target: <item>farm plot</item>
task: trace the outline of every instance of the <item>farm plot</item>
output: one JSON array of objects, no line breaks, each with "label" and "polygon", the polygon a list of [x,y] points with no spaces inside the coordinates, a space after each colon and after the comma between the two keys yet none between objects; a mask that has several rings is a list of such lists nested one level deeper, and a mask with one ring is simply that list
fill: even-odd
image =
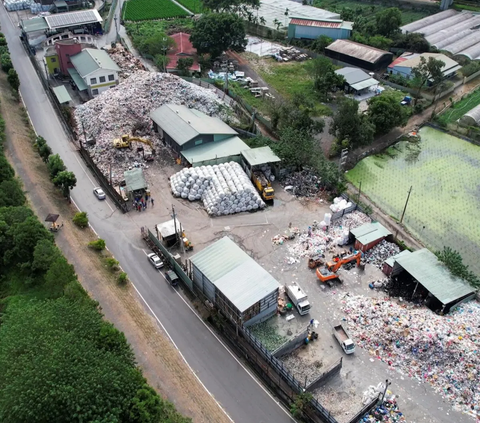
[{"label": "farm plot", "polygon": [[188,9],[192,12],[196,14],[201,13],[203,10],[203,5],[201,1],[202,0],[177,0],[178,2],[179,3]]},{"label": "farm plot", "polygon": [[480,263],[478,259],[478,247],[480,243],[480,159],[480,148],[468,142],[429,127],[420,129],[421,141],[417,143],[402,141],[391,147],[382,154],[368,157],[347,173],[347,179],[357,186],[361,183],[361,191],[392,217],[399,219],[406,201],[408,189],[413,187],[403,222],[414,235],[435,251],[448,246],[460,252],[464,260],[476,274],[480,275]]},{"label": "farm plot", "polygon": [[448,109],[441,115],[437,119],[439,123],[446,126],[447,124],[456,122],[459,119],[466,113],[475,107],[480,104],[480,88],[475,91],[467,96],[457,103],[452,107]]},{"label": "farm plot", "polygon": [[184,9],[169,0],[129,0],[125,3],[124,16],[124,20],[129,21],[139,21],[159,19],[167,18],[182,17],[190,15]]}]

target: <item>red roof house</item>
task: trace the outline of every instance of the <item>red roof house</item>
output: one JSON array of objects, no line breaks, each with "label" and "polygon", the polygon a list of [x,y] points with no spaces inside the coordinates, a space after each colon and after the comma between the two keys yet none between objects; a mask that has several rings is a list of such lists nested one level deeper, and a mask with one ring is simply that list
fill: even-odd
[{"label": "red roof house", "polygon": [[167,65],[167,71],[172,71],[177,69],[177,62],[179,58],[186,57],[191,57],[195,60],[190,70],[193,71],[199,71],[200,67],[198,62],[196,58],[196,49],[192,45],[190,41],[190,35],[186,33],[177,33],[170,36],[175,41],[175,46],[170,50],[167,55],[169,61]]}]

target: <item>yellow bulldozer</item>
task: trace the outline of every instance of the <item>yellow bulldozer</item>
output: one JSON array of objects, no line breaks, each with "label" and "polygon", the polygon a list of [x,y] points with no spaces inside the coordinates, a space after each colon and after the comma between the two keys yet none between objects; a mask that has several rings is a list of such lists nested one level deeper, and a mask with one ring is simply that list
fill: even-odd
[{"label": "yellow bulldozer", "polygon": [[[137,142],[148,145],[151,149],[151,154],[144,154],[144,159],[147,161],[152,161],[155,153],[154,145],[152,141],[142,138],[132,136],[125,134],[119,138],[113,140],[113,146],[118,149],[125,148],[132,148],[132,142]],[[144,151],[142,146],[137,149],[139,151]]]}]

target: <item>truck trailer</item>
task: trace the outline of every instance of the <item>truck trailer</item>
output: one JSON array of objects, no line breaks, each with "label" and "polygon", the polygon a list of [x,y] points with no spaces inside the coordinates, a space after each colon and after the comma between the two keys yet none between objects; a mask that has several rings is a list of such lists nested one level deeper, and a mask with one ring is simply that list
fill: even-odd
[{"label": "truck trailer", "polygon": [[305,315],[309,313],[311,306],[308,300],[308,297],[299,286],[295,284],[296,285],[288,285],[286,291],[288,296],[297,309],[300,315]]}]

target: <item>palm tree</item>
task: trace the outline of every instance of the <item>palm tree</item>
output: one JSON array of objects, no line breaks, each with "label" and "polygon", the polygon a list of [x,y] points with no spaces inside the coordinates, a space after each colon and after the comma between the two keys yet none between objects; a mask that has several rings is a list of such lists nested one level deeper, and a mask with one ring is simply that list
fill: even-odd
[{"label": "palm tree", "polygon": [[273,22],[273,23],[276,27],[277,31],[278,31],[281,25],[281,22],[277,19],[275,18]]},{"label": "palm tree", "polygon": [[261,25],[265,26],[266,24],[266,20],[262,15],[259,19]]}]

